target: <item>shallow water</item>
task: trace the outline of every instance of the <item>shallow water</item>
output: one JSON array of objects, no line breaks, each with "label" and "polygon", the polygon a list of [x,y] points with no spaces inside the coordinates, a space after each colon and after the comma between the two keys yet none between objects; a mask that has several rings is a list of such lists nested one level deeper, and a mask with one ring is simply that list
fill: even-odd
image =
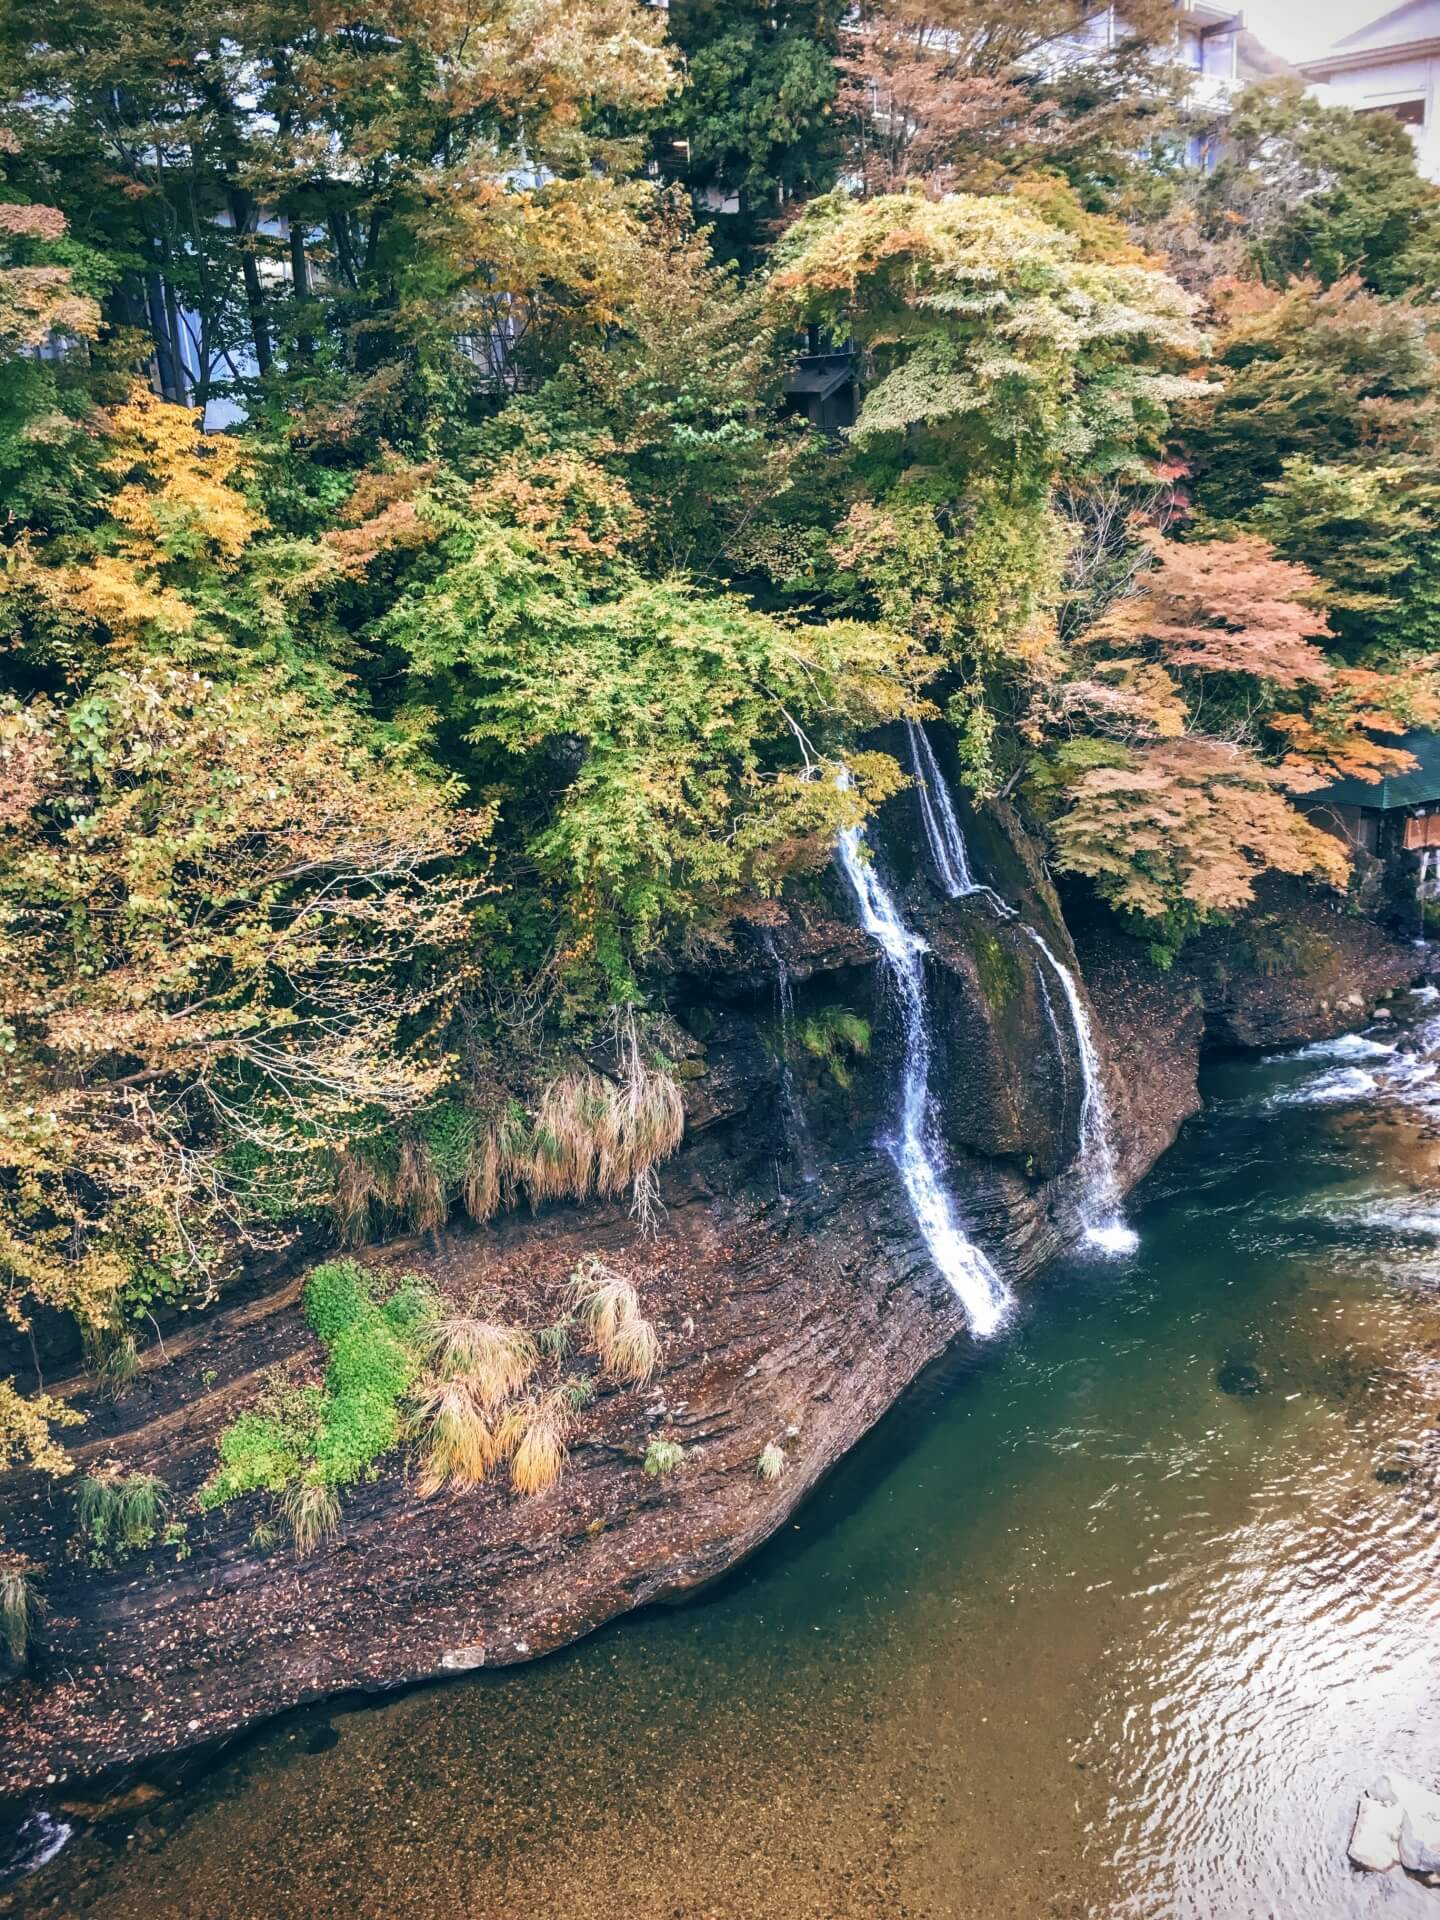
[{"label": "shallow water", "polygon": [[1056,1269],[997,1342],[956,1356],[893,1414],[764,1553],[697,1605],[628,1620],[535,1667],[455,1681],[357,1711],[289,1716],[150,1819],[96,1829],[26,1884],[27,1911],[137,1916],[670,1920],[1030,1920],[1030,1916],[1435,1916],[1440,1897],[1399,1876],[1364,1878],[1343,1857],[1357,1792],[1386,1765],[1440,1777],[1440,1173],[1436,1166],[1440,1092],[1408,1054],[1365,1053],[1366,1088],[1333,1080],[1361,1057],[1353,1047],[1214,1069],[1205,1114],[1136,1200],[1137,1256]]}]

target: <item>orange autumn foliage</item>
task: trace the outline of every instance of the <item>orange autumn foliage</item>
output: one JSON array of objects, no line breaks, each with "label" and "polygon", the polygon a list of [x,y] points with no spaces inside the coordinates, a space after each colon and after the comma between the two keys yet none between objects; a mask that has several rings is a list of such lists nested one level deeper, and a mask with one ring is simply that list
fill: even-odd
[{"label": "orange autumn foliage", "polygon": [[1254,898],[1254,881],[1266,868],[1315,878],[1343,887],[1349,865],[1341,844],[1298,813],[1278,789],[1285,776],[1243,748],[1194,736],[1127,750],[1122,764],[1092,767],[1071,786],[1073,805],[1053,826],[1060,866],[1090,877],[1114,906],[1159,921],[1182,905],[1200,916],[1242,908]]},{"label": "orange autumn foliage", "polygon": [[1096,626],[1095,637],[1118,649],[1144,645],[1166,667],[1177,672],[1241,673],[1283,689],[1326,684],[1332,671],[1318,642],[1329,637],[1329,624],[1313,603],[1320,586],[1308,569],[1280,559],[1266,541],[1250,536],[1185,545],[1153,532],[1147,537],[1156,566],[1139,581],[1139,591],[1115,603]]}]

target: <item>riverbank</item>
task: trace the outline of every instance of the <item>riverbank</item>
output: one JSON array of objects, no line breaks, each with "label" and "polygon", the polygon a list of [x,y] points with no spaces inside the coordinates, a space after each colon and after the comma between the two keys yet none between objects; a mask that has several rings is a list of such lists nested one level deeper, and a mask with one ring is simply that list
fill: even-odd
[{"label": "riverbank", "polygon": [[[655,1241],[639,1240],[621,1211],[562,1208],[427,1245],[393,1245],[366,1256],[384,1273],[421,1270],[457,1300],[480,1291],[498,1314],[553,1312],[577,1260],[594,1251],[623,1260],[660,1327],[666,1367],[651,1390],[603,1390],[578,1425],[566,1474],[547,1496],[520,1502],[496,1485],[421,1502],[399,1458],[349,1500],[338,1540],[308,1559],[254,1545],[248,1510],[190,1519],[179,1544],[98,1569],[75,1556],[67,1488],[12,1484],[2,1515],[9,1543],[41,1566],[48,1611],[40,1669],[6,1689],[0,1707],[0,1784],[10,1795],[53,1791],[78,1776],[112,1783],[159,1756],[223,1741],[267,1714],[343,1691],[387,1689],[445,1673],[521,1663],[573,1641],[616,1615],[711,1583],[772,1535],[926,1366],[964,1331],[963,1317],[927,1259],[888,1154],[878,1149],[889,1069],[879,1048],[870,1081],[848,1092],[812,1087],[817,1162],[808,1181],[778,1162],[773,1131],[776,1061],[759,1031],[765,1003],[736,997],[721,1010],[692,1082],[690,1139],[666,1174],[664,1226]],[[1169,974],[1156,973],[1132,944],[1110,938],[1081,946],[1104,1053],[1122,1181],[1128,1188],[1152,1166],[1197,1104],[1196,1073],[1203,1046],[1235,1043],[1236,959],[1208,951]],[[212,1467],[216,1434],[273,1369],[300,1358],[311,1343],[291,1286],[207,1323],[117,1405],[93,1401],[77,1459],[159,1474],[182,1509]],[[1078,1233],[1064,1172],[1028,1171],[1024,1114],[992,1101],[978,1120],[971,1072],[985,1069],[986,1030],[960,1064],[948,1039],[937,1089],[965,1219],[1020,1288]],[[1418,956],[1347,916],[1306,905],[1318,967],[1272,988],[1265,1040],[1318,1038],[1355,1022],[1356,1008],[1418,971]],[[977,1005],[973,952],[985,909],[964,902],[925,906],[938,1031],[953,1037]],[[810,926],[808,983],[830,992],[837,965],[853,998],[874,970],[822,927]],[[666,1480],[642,1471],[649,1439],[661,1433],[685,1448],[684,1468]],[[785,1456],[778,1479],[761,1479],[756,1465],[769,1444]],[[1018,1017],[1013,996],[992,1022],[998,1033]]]},{"label": "riverbank", "polygon": [[479,1672],[365,1708],[315,1709],[275,1722],[178,1797],[130,1808],[72,1846],[12,1899],[29,1915],[170,1919],[531,1920],[692,1920],[1009,1920],[1023,1912],[1100,1920],[1198,1920],[1251,1911],[1374,1920],[1432,1912],[1435,1895],[1414,1883],[1355,1874],[1344,1856],[1357,1793],[1389,1765],[1432,1780],[1440,1770],[1435,1419],[1440,1312],[1434,1284],[1440,1096],[1414,1030],[1395,1048],[1383,1022],[1372,1036],[1270,1061],[1229,1058],[1205,1070],[1206,1107],[1134,1199],[1141,1251],[1132,1262],[1052,1264],[1002,1342],[957,1345],[753,1560],[698,1605],[620,1623],[525,1671]]}]

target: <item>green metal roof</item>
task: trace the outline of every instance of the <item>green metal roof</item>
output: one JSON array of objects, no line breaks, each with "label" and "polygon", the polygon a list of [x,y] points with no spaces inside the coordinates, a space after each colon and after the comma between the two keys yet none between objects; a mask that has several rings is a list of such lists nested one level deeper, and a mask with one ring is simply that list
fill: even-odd
[{"label": "green metal roof", "polygon": [[1371,783],[1353,779],[1342,780],[1309,796],[1310,804],[1318,801],[1383,810],[1411,807],[1440,801],[1440,731],[1414,731],[1393,742],[1413,755],[1418,763],[1412,770]]}]

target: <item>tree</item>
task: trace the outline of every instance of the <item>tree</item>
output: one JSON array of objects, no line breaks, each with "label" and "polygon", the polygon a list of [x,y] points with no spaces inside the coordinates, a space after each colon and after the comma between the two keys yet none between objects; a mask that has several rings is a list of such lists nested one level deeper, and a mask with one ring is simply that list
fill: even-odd
[{"label": "tree", "polygon": [[852,603],[939,646],[951,678],[950,714],[961,731],[970,779],[983,792],[1005,777],[993,754],[998,718],[1016,705],[1014,687],[1048,673],[1067,539],[1053,502],[1062,474],[1073,485],[1148,481],[1162,448],[1172,402],[1193,389],[1183,376],[1204,345],[1191,320],[1195,302],[1155,267],[1109,257],[1112,235],[1064,230],[1027,198],[956,195],[934,201],[913,193],[856,203],[837,196],[811,203],[778,250],[769,295],[777,313],[823,324],[856,344],[867,389],[854,433],[860,498],[842,528],[835,558]]},{"label": "tree", "polygon": [[1070,0],[1047,0],[1021,8],[997,6],[993,0],[882,0],[859,8],[843,41],[837,106],[849,139],[849,171],[871,193],[894,193],[922,183],[928,192],[993,190],[998,182],[1046,163],[1100,198],[1136,169],[1136,157],[1173,115],[1176,91],[1164,72],[1163,50],[1174,35],[1169,6],[1145,0],[1126,8],[1125,30],[1110,45],[1088,39],[1085,26],[1093,9]]},{"label": "tree", "polygon": [[1277,789],[1288,783],[1286,775],[1243,748],[1216,740],[1188,737],[1141,747],[1120,748],[1102,764],[1083,768],[1068,785],[1068,805],[1051,826],[1059,866],[1092,879],[1103,897],[1117,908],[1182,933],[1198,921],[1245,906],[1254,898],[1254,880],[1266,869],[1313,876],[1341,887],[1349,871],[1343,844],[1308,821]]},{"label": "tree", "polygon": [[654,153],[663,176],[686,180],[701,207],[733,197],[738,209],[715,224],[715,240],[724,254],[748,262],[789,207],[833,186],[841,156],[841,140],[834,113],[843,7],[826,0],[675,0],[668,13],[669,36],[683,59],[686,87],[658,123]]},{"label": "tree", "polygon": [[489,817],[457,808],[453,785],[431,777],[401,743],[275,671],[227,684],[171,667],[144,665],[102,672],[70,700],[0,700],[0,1037],[7,1059],[0,1137],[0,1274],[5,1312],[21,1326],[33,1302],[68,1308],[97,1339],[118,1322],[128,1301],[209,1281],[235,1252],[325,1193],[330,1154],[383,1117],[415,1112],[445,1080],[444,1018],[465,975],[462,943],[475,882],[458,863],[485,839]]},{"label": "tree", "polygon": [[1240,219],[1262,278],[1275,285],[1309,274],[1327,286],[1353,273],[1375,292],[1394,295],[1440,286],[1440,191],[1420,176],[1413,144],[1405,128],[1387,113],[1358,114],[1347,108],[1323,106],[1298,81],[1283,80],[1250,87],[1237,99],[1227,124],[1227,153],[1205,184],[1200,203],[1213,227]]},{"label": "tree", "polygon": [[[554,308],[603,327],[614,304],[605,257],[632,201],[623,177],[633,150],[608,135],[605,119],[655,109],[672,83],[661,22],[633,0],[433,5],[417,13],[379,0],[357,18],[333,19],[304,0],[245,0],[224,16],[151,0],[67,0],[59,10],[20,0],[0,47],[11,126],[23,137],[27,161],[83,236],[120,266],[106,301],[108,324],[147,330],[162,396],[184,404],[281,375],[294,396],[378,432],[415,431],[429,388],[442,378],[473,388],[507,378],[518,336],[553,336]],[[512,264],[518,228],[549,264],[517,291]]]},{"label": "tree", "polygon": [[[436,493],[419,505],[440,535],[434,556],[384,621],[381,636],[403,659],[416,706],[441,716],[446,755],[462,764],[473,788],[496,796],[505,824],[497,873],[539,876],[544,947],[525,956],[530,974],[562,968],[576,997],[607,1004],[637,997],[637,972],[697,923],[721,923],[741,895],[773,893],[793,866],[828,861],[835,833],[896,787],[899,769],[882,753],[851,757],[857,788],[837,787],[831,741],[919,708],[918,687],[931,665],[915,640],[856,622],[795,623],[756,612],[736,596],[699,589],[681,577],[647,578],[631,556],[640,518],[624,484],[573,454],[507,461],[464,494]],[[525,929],[513,922],[500,941],[511,951]]]},{"label": "tree", "polygon": [[1250,285],[1222,287],[1216,300],[1225,324],[1218,343],[1216,383],[1187,413],[1184,438],[1193,468],[1192,496],[1205,531],[1251,528],[1323,580],[1326,607],[1343,652],[1354,661],[1432,651],[1440,642],[1440,607],[1432,555],[1440,525],[1440,359],[1424,308],[1381,298],[1350,277],[1327,289],[1306,280],[1278,294]]},{"label": "tree", "polygon": [[1395,675],[1335,667],[1324,644],[1332,639],[1316,578],[1254,537],[1184,544],[1149,533],[1150,563],[1089,629],[1063,680],[1044,689],[1027,722],[1032,740],[1050,742],[1032,765],[1030,795],[1048,819],[1059,865],[1090,877],[1113,905],[1181,933],[1198,921],[1248,903],[1256,875],[1268,867],[1342,884],[1347,868],[1341,844],[1314,827],[1285,797],[1344,775],[1373,781],[1415,765],[1411,754],[1375,738],[1440,718],[1436,679],[1413,668]]}]

